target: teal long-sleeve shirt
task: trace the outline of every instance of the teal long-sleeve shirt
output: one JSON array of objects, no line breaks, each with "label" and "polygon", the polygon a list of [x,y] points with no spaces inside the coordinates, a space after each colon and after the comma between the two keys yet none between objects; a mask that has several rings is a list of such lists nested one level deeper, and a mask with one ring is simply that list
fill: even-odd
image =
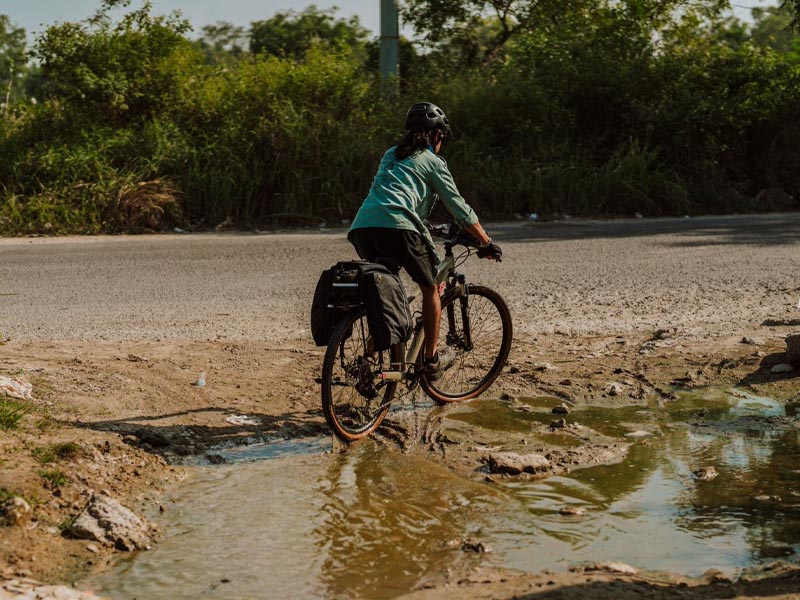
[{"label": "teal long-sleeve shirt", "polygon": [[478,222],[478,217],[460,194],[444,159],[429,150],[423,150],[401,160],[395,159],[395,147],[391,147],[384,155],[370,189],[351,226],[351,230],[370,227],[381,227],[417,231],[435,252],[435,245],[423,222],[428,218],[438,196],[448,211],[462,227]]}]

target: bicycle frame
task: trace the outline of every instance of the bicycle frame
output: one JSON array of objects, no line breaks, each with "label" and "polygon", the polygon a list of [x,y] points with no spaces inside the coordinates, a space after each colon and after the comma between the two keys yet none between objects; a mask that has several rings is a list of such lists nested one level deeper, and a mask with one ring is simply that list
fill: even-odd
[{"label": "bicycle frame", "polygon": [[[400,366],[400,370],[383,370],[375,378],[375,383],[394,381],[407,381],[417,376],[411,367],[416,364],[422,351],[424,340],[424,331],[421,318],[415,325],[413,335],[410,346],[404,348],[404,363]],[[443,304],[453,296],[465,298],[467,294],[467,288],[464,276],[455,271],[455,261],[451,244],[445,243],[445,257],[437,266],[436,284],[440,287],[445,284],[445,288],[441,296]],[[469,324],[469,319],[466,302],[461,302],[461,310],[464,327],[464,333],[466,349],[471,349],[471,334]],[[447,305],[449,334],[454,335],[456,331],[452,331],[455,322],[454,305],[451,303]]]}]

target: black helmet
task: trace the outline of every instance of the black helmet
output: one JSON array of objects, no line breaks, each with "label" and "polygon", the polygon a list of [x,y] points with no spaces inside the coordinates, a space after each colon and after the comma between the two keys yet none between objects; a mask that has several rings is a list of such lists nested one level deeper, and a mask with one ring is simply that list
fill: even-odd
[{"label": "black helmet", "polygon": [[443,131],[445,137],[450,137],[451,131],[449,121],[442,109],[432,103],[426,102],[421,102],[413,105],[409,110],[406,116],[405,123],[405,128],[407,131],[417,128],[422,128],[426,130],[430,130],[439,129]]}]

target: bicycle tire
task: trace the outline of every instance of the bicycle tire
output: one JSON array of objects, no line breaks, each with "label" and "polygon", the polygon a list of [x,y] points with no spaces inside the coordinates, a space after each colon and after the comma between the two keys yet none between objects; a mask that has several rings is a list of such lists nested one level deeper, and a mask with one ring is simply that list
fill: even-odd
[{"label": "bicycle tire", "polygon": [[352,441],[366,437],[378,427],[387,413],[397,387],[397,382],[386,382],[379,390],[368,390],[368,395],[362,393],[372,379],[372,375],[381,363],[386,366],[402,362],[402,344],[396,344],[389,351],[366,353],[369,334],[368,322],[364,311],[356,311],[342,318],[332,334],[323,361],[321,393],[323,411],[327,424],[337,436],[346,441]]},{"label": "bicycle tire", "polygon": [[[512,343],[513,329],[510,312],[507,305],[499,293],[485,286],[468,284],[466,296],[454,295],[443,298],[438,350],[450,345],[456,355],[454,363],[450,368],[443,372],[437,381],[429,381],[424,371],[419,383],[425,393],[438,404],[446,404],[474,398],[485,392],[498,377],[506,363]],[[464,338],[463,318],[461,309],[463,297],[466,302],[466,308],[472,336],[472,348],[463,348]],[[484,363],[480,355],[488,353],[494,356],[487,356]],[[489,319],[497,321],[492,323]]]}]

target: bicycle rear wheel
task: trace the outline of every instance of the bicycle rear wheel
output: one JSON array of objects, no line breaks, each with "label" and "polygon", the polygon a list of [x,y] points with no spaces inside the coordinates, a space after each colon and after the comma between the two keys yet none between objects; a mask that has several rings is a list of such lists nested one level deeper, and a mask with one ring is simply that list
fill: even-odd
[{"label": "bicycle rear wheel", "polygon": [[389,351],[377,352],[370,351],[371,340],[366,314],[362,312],[355,312],[341,319],[329,342],[323,362],[322,379],[322,405],[325,418],[332,431],[344,440],[351,441],[366,437],[378,427],[385,416],[395,393],[397,382],[375,381],[375,376],[383,370],[389,370],[391,363],[402,363],[402,344],[395,345]]},{"label": "bicycle rear wheel", "polygon": [[455,295],[443,298],[438,350],[443,351],[447,346],[456,356],[451,367],[442,373],[438,381],[431,381],[423,374],[420,380],[421,388],[436,402],[442,404],[474,398],[486,391],[499,375],[506,363],[512,342],[512,323],[509,310],[503,298],[492,289],[479,285],[467,284],[468,293],[462,296]]}]

